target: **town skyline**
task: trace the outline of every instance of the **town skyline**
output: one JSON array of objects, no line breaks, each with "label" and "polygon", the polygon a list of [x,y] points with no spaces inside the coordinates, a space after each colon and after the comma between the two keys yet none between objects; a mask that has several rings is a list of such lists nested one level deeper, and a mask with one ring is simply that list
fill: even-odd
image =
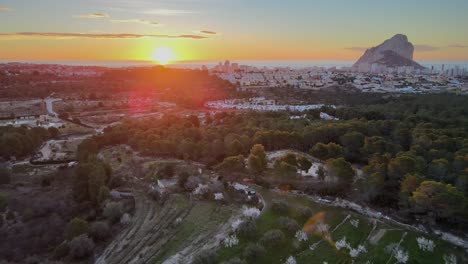
[{"label": "town skyline", "polygon": [[399,33],[407,35],[415,47],[414,60],[468,60],[468,35],[460,25],[468,24],[468,19],[464,14],[468,3],[460,0],[442,1],[425,1],[424,8],[416,1],[407,2],[398,0],[387,3],[368,1],[360,1],[353,3],[346,1],[294,1],[294,5],[277,1],[216,1],[208,0],[146,1],[108,0],[76,2],[47,0],[36,6],[26,0],[15,1],[3,0],[0,5],[0,58],[7,61],[30,60],[64,61],[69,60],[103,61],[154,60],[154,51],[159,48],[169,48],[173,54],[173,61],[220,60],[228,58],[232,60],[356,60],[368,48],[378,45],[381,41]]}]

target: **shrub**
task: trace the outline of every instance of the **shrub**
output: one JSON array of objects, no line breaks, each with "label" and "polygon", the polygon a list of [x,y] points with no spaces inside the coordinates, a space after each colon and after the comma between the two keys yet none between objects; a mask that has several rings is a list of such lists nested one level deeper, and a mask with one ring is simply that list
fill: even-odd
[{"label": "shrub", "polygon": [[296,240],[300,242],[307,241],[309,239],[307,233],[306,233],[302,230],[300,230],[296,232],[295,236]]},{"label": "shrub", "polygon": [[259,209],[255,207],[248,207],[244,206],[243,209],[243,215],[249,218],[253,218],[251,219],[257,218],[259,217],[261,213]]},{"label": "shrub", "polygon": [[78,218],[73,218],[75,219],[70,220],[65,229],[65,239],[70,240],[76,237],[87,233],[89,228],[88,222],[82,219]]},{"label": "shrub", "polygon": [[223,242],[224,246],[230,248],[238,245],[239,243],[239,241],[237,237],[235,236],[237,235],[232,235],[227,237],[223,240]]},{"label": "shrub", "polygon": [[131,218],[129,214],[128,213],[124,213],[120,220],[120,222],[121,224],[126,225],[130,224],[131,220]]},{"label": "shrub", "polygon": [[72,119],[72,122],[79,124],[81,124],[81,120],[79,118],[75,117]]},{"label": "shrub", "polygon": [[160,165],[157,171],[156,176],[159,179],[171,178],[174,176],[175,172],[176,165],[177,164],[168,162],[169,163],[165,163],[161,164]]},{"label": "shrub", "polygon": [[191,192],[192,191],[196,188],[198,187],[198,186],[201,182],[200,178],[196,176],[190,176],[185,183],[184,187],[185,187],[186,190]]},{"label": "shrub", "polygon": [[223,264],[247,264],[247,262],[246,261],[241,259],[237,257],[235,257],[230,259],[227,261],[221,263]]},{"label": "shrub", "polygon": [[109,188],[105,186],[101,186],[99,190],[98,199],[98,203],[101,204],[105,201],[110,198],[110,192]]},{"label": "shrub", "polygon": [[300,206],[296,208],[296,216],[300,218],[307,218],[311,217],[313,213],[312,209],[309,208],[305,206]]},{"label": "shrub", "polygon": [[3,212],[6,208],[8,204],[7,197],[8,196],[2,193],[0,193],[0,212]]},{"label": "shrub", "polygon": [[309,171],[310,167],[311,169],[312,164],[308,159],[302,156],[297,158],[297,162],[299,169],[300,169],[305,172]]},{"label": "shrub", "polygon": [[37,255],[31,255],[27,257],[23,260],[23,262],[21,263],[28,264],[33,264],[40,263],[42,264],[41,258]]},{"label": "shrub", "polygon": [[272,203],[272,209],[274,212],[282,214],[287,213],[288,209],[289,206],[287,202],[283,200],[273,200]]},{"label": "shrub", "polygon": [[94,241],[102,241],[109,237],[110,235],[110,229],[109,225],[105,222],[99,221],[101,222],[94,222],[91,226],[89,232],[90,236],[92,237]]},{"label": "shrub", "polygon": [[0,185],[5,184],[9,184],[11,180],[11,172],[8,168],[2,167],[0,167]]},{"label": "shrub", "polygon": [[258,259],[264,256],[266,252],[265,248],[262,246],[257,244],[251,243],[245,247],[243,254],[243,257],[248,260],[248,261],[253,262]]},{"label": "shrub", "polygon": [[210,192],[215,193],[222,193],[225,189],[222,181],[214,181],[208,184]]},{"label": "shrub", "polygon": [[293,219],[288,217],[280,217],[278,220],[278,226],[282,229],[290,233],[295,233],[300,228],[299,225],[296,220]]},{"label": "shrub", "polygon": [[62,113],[59,113],[58,117],[61,119],[68,119],[70,117],[68,113],[64,112],[60,112]]},{"label": "shrub", "polygon": [[16,217],[15,213],[13,211],[9,210],[8,211],[5,216],[6,220],[11,221],[15,219]]},{"label": "shrub", "polygon": [[53,252],[53,258],[56,259],[60,259],[64,258],[69,254],[70,250],[68,243],[66,243],[64,242],[56,247]]},{"label": "shrub", "polygon": [[55,138],[58,137],[59,133],[60,134],[59,130],[55,127],[49,127],[48,130],[49,133],[51,138]]},{"label": "shrub", "polygon": [[427,239],[423,237],[419,237],[415,240],[417,240],[418,246],[421,250],[426,251],[433,252],[433,251],[435,247],[435,243],[431,240]]},{"label": "shrub", "polygon": [[196,255],[193,259],[192,264],[213,264],[217,263],[216,258],[217,260],[217,256],[215,252],[216,251],[205,250]]},{"label": "shrub", "polygon": [[246,220],[239,225],[238,229],[237,233],[238,231],[239,236],[246,238],[253,238],[256,236],[257,232],[257,227],[254,221],[252,220]]},{"label": "shrub", "polygon": [[113,175],[110,179],[108,183],[108,185],[111,189],[120,187],[124,185],[125,184],[125,180],[123,176]]},{"label": "shrub", "polygon": [[296,264],[297,262],[296,260],[293,256],[289,256],[285,263],[286,264]]},{"label": "shrub", "polygon": [[34,217],[34,213],[32,209],[30,208],[26,208],[23,212],[22,219],[23,217],[23,221],[27,222],[33,219]]},{"label": "shrub", "polygon": [[180,173],[178,177],[178,186],[182,188],[186,187],[185,186],[185,184],[190,176],[190,173],[189,173],[185,171],[184,171]]},{"label": "shrub", "polygon": [[276,229],[268,231],[262,236],[262,238],[260,239],[260,243],[268,247],[275,247],[281,244],[285,237],[284,233],[280,230]]},{"label": "shrub", "polygon": [[70,252],[71,256],[75,259],[82,259],[91,256],[93,252],[94,244],[92,240],[87,236],[84,234],[74,238],[70,243]]},{"label": "shrub", "polygon": [[103,213],[106,218],[113,224],[117,223],[120,219],[124,212],[122,204],[119,202],[110,202],[106,204],[106,205]]},{"label": "shrub", "polygon": [[41,186],[43,187],[47,187],[51,185],[53,180],[53,177],[52,177],[48,175],[43,177],[42,176],[41,182]]}]

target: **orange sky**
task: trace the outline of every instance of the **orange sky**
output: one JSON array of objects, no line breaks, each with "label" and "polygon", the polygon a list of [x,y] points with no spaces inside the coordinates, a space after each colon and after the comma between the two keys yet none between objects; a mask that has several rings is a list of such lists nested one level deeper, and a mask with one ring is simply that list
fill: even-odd
[{"label": "orange sky", "polygon": [[108,61],[129,60],[151,60],[155,49],[165,47],[170,48],[178,60],[355,60],[369,47],[375,46],[398,33],[406,34],[416,49],[415,60],[468,60],[468,29],[462,25],[468,24],[468,16],[464,13],[468,8],[468,1],[460,0],[439,1],[427,0],[424,5],[417,1],[394,0],[389,2],[362,0],[358,2],[339,0],[320,1],[316,0],[287,2],[274,0],[256,0],[220,1],[215,3],[211,0],[184,1],[108,0],[92,1],[50,0],[35,1],[29,0],[3,0],[0,6],[0,60],[49,60],[53,61],[68,60],[104,60]]}]

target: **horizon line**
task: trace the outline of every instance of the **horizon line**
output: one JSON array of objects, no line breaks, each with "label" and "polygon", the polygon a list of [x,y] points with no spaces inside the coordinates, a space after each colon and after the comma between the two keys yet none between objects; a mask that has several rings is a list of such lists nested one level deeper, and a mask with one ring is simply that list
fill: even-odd
[{"label": "horizon line", "polygon": [[[261,61],[270,62],[315,62],[313,61],[322,62],[355,62],[358,60],[352,59],[197,59],[193,60],[174,60],[166,65],[181,63],[198,62],[220,62],[229,61],[234,63],[239,62],[263,62]],[[140,60],[136,59],[118,60],[77,60],[73,59],[69,60],[65,59],[53,59],[49,60],[45,59],[12,59],[14,60],[0,58],[0,63],[31,62],[143,62],[148,63],[159,64],[152,60]],[[468,59],[420,59],[419,61],[443,61],[464,62],[468,62]]]}]

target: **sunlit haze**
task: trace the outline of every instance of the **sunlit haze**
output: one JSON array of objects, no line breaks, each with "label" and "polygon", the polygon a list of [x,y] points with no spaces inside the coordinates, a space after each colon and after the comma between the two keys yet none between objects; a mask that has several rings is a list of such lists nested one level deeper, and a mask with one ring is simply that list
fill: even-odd
[{"label": "sunlit haze", "polygon": [[173,53],[169,48],[161,47],[160,48],[156,48],[153,53],[152,58],[154,61],[158,62],[163,65],[165,65],[175,59],[175,57]]},{"label": "sunlit haze", "polygon": [[179,61],[203,60],[356,60],[365,49],[376,45],[389,36],[399,33],[409,36],[415,46],[415,59],[420,60],[468,60],[468,30],[464,25],[468,25],[468,2],[464,0],[428,0],[423,2],[414,0],[377,1],[367,0],[352,1],[338,0],[325,1],[321,0],[292,1],[262,0],[215,1],[211,0],[184,1],[176,0],[102,0],[96,1],[50,0],[37,1],[19,0],[1,0],[0,5],[0,60],[43,60],[118,61],[133,60],[152,61],[154,47],[169,47]]}]

